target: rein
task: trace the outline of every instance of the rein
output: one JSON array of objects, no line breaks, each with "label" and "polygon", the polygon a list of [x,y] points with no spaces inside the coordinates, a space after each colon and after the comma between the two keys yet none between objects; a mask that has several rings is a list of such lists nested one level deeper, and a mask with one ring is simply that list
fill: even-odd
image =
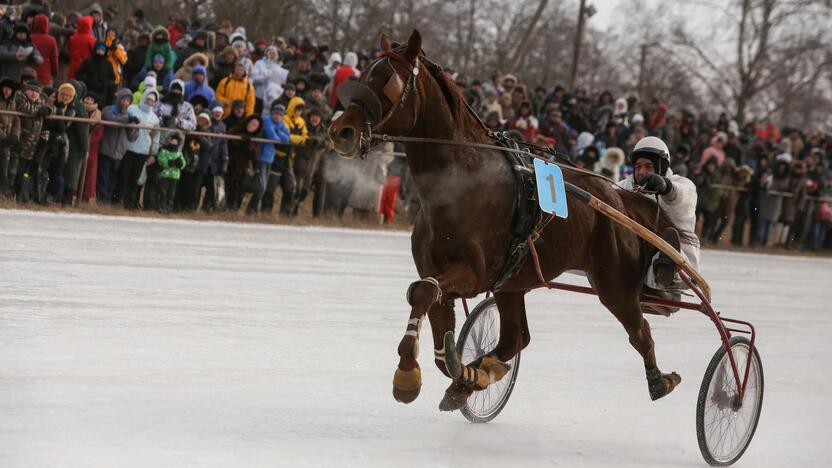
[{"label": "rein", "polygon": [[[488,131],[488,136],[492,138],[510,140],[526,149],[515,149],[497,145],[454,140],[420,137],[412,137],[383,134],[370,134],[367,140],[383,142],[404,143],[424,143],[485,149],[521,154],[550,163],[555,164],[562,168],[568,169],[598,178],[614,185],[613,181],[603,175],[578,167],[564,155],[550,148],[510,139],[501,133]],[[543,151],[553,157],[548,158],[531,152],[532,149]]]}]

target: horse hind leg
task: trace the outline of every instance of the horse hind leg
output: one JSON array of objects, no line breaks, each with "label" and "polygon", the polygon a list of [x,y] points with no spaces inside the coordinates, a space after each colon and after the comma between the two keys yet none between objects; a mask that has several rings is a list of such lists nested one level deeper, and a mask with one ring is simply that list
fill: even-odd
[{"label": "horse hind leg", "polygon": [[468,365],[462,365],[460,357],[455,351],[455,341],[452,333],[446,333],[444,351],[447,374],[455,380],[448,388],[443,399],[440,403],[440,410],[451,411],[458,409],[465,405],[468,397],[475,391],[482,390],[503,378],[510,370],[509,361],[530,343],[530,337],[526,317],[523,291],[522,292],[496,293],[495,298],[499,312],[500,328],[500,338],[495,348]]},{"label": "horse hind leg", "polygon": [[654,401],[665,396],[673,391],[681,382],[681,377],[675,371],[668,374],[660,372],[657,365],[654,346],[649,323],[643,316],[640,306],[636,303],[625,306],[607,306],[627,331],[631,345],[636,349],[643,358],[644,362],[650,398]]}]

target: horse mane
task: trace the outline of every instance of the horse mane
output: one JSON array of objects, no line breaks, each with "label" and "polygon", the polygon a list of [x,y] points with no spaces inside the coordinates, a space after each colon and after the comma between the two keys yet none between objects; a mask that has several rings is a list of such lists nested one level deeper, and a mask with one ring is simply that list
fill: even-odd
[{"label": "horse mane", "polygon": [[[452,115],[453,121],[460,123],[472,120],[473,116],[461,92],[453,81],[448,78],[444,72],[443,68],[426,58],[423,50],[420,54],[420,58],[435,80],[443,95]],[[468,128],[470,136],[479,136],[481,142],[485,133],[474,131],[477,129],[484,129],[484,127],[478,118],[474,118],[474,124]]]}]

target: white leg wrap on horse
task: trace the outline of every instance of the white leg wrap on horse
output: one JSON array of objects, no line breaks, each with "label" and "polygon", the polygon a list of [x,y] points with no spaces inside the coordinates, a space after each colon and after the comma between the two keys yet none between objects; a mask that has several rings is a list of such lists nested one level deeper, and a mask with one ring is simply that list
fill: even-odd
[{"label": "white leg wrap on horse", "polygon": [[434,352],[435,360],[443,362],[445,362],[445,356],[444,349],[434,349]]}]

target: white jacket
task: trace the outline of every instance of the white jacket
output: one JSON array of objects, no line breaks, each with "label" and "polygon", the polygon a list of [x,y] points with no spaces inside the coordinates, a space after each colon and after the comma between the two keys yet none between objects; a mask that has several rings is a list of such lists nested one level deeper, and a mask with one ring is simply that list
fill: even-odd
[{"label": "white jacket", "polygon": [[[699,270],[700,244],[695,232],[696,216],[695,212],[697,200],[697,194],[695,184],[689,179],[675,174],[668,168],[665,174],[672,184],[672,190],[667,194],[659,196],[659,204],[679,232],[681,239],[681,249],[695,270]],[[630,191],[634,191],[634,177],[631,175],[617,183],[619,187]],[[648,197],[653,197],[652,195],[642,194]]]},{"label": "white jacket", "polygon": [[260,99],[264,99],[264,95],[271,84],[280,88],[280,94],[282,94],[282,88],[288,77],[289,71],[276,62],[264,58],[255,62],[251,76],[255,91],[255,96]]}]

